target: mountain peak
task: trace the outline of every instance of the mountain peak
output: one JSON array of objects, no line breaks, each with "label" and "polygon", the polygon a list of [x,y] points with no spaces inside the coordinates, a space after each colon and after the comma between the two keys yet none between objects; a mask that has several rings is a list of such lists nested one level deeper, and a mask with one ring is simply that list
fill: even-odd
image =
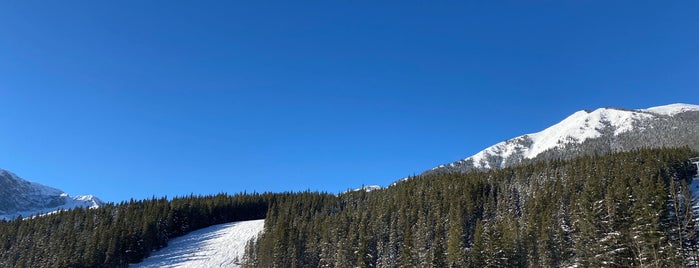
[{"label": "mountain peak", "polygon": [[[587,141],[603,138],[607,139],[598,143],[602,144],[600,148],[609,151],[620,150],[626,148],[650,147],[659,146],[680,146],[677,141],[662,136],[668,136],[668,131],[678,131],[684,126],[695,132],[698,124],[694,122],[676,121],[668,121],[668,118],[684,112],[699,111],[699,105],[683,104],[679,103],[669,105],[633,110],[612,107],[577,111],[560,122],[539,132],[524,135],[498,143],[483,150],[468,158],[446,165],[437,166],[432,171],[442,169],[464,171],[475,169],[501,168],[522,162],[527,159],[535,158],[549,151],[560,151],[562,155],[570,155],[583,151],[594,151],[599,149],[578,149],[571,152],[567,148],[577,146]],[[641,137],[636,137],[639,141],[621,143],[618,139],[621,135],[644,130],[644,135],[657,137],[652,139]],[[650,140],[656,141],[649,144]]]},{"label": "mountain peak", "polygon": [[[476,168],[499,168],[508,165],[508,160],[511,156],[518,155],[517,160],[530,159],[535,157],[545,151],[562,146],[568,143],[580,143],[592,138],[596,138],[602,136],[602,131],[610,127],[614,128],[615,135],[631,130],[635,121],[653,116],[648,114],[615,108],[600,108],[595,110],[582,110],[574,113],[562,121],[540,132],[523,135],[510,140],[499,143],[482,151],[471,157],[467,158],[461,161],[468,161],[470,158]],[[498,161],[500,165],[492,166],[489,160],[494,156],[501,156],[504,161]]]},{"label": "mountain peak", "polygon": [[26,181],[13,173],[0,168],[0,219],[11,219],[20,216],[24,217],[34,215],[48,213],[59,210],[71,209],[77,207],[97,208],[103,205],[102,201],[92,195],[71,197],[61,190],[34,182]]}]

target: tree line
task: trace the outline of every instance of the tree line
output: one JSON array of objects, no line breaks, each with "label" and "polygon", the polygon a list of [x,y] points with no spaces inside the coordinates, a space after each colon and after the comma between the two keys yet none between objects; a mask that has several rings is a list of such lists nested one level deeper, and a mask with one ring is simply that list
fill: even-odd
[{"label": "tree line", "polygon": [[285,196],[270,203],[264,233],[248,245],[245,265],[249,267],[569,267],[669,267],[696,266],[699,250],[693,207],[695,202],[688,186],[697,169],[687,159],[698,154],[687,148],[675,149],[644,149],[612,154],[586,156],[568,160],[549,160],[494,171],[427,175],[412,178],[382,190],[350,192],[338,195],[308,192]]},{"label": "tree line", "polygon": [[154,251],[166,246],[169,240],[194,230],[226,222],[266,218],[264,232],[255,240],[249,242],[243,262],[246,267],[528,267],[625,267],[632,266],[665,267],[695,266],[699,265],[699,240],[696,230],[694,204],[689,184],[697,168],[687,160],[699,154],[687,148],[673,149],[641,149],[630,152],[587,156],[565,160],[552,159],[498,170],[416,176],[381,190],[348,192],[340,194],[307,191],[298,193],[248,193],[131,200],[94,209],[75,209],[38,217],[0,222],[0,267],[124,267],[142,260]]},{"label": "tree line", "polygon": [[191,231],[217,224],[244,220],[261,219],[265,217],[269,202],[272,198],[272,194],[243,193],[235,195],[220,194],[211,196],[192,196],[179,197],[169,200],[163,197],[137,201],[131,200],[115,204],[111,203],[96,209],[87,209],[79,208],[26,219],[17,219],[10,221],[0,221],[0,267],[126,267],[130,263],[140,262],[152,252],[166,246],[169,239],[183,235]]}]

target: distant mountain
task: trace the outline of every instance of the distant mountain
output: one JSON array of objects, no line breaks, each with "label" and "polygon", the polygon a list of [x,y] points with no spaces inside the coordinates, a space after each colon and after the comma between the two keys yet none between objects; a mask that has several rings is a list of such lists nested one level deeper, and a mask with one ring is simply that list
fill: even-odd
[{"label": "distant mountain", "polygon": [[631,150],[641,148],[651,148],[688,146],[695,150],[699,150],[699,105],[683,104],[672,104],[663,106],[634,110],[614,108],[602,108],[592,111],[585,110],[576,112],[562,121],[540,132],[524,135],[498,143],[483,150],[474,155],[452,163],[438,166],[424,174],[457,172],[507,167],[534,160],[558,158],[567,159],[582,155],[599,154]]},{"label": "distant mountain", "polygon": [[369,192],[382,189],[382,187],[378,185],[366,185],[356,189],[346,191],[345,193],[352,192],[362,191]]},{"label": "distant mountain", "polygon": [[102,201],[95,197],[90,195],[71,197],[61,190],[40,184],[27,181],[6,170],[0,169],[0,219],[12,219],[20,216],[25,217],[40,214],[50,213],[58,210],[69,209],[77,207],[86,207],[95,208],[103,205]]}]

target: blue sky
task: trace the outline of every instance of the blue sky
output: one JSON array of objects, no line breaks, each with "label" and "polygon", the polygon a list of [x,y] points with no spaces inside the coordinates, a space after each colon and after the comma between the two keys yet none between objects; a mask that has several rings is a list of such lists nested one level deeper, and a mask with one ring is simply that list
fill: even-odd
[{"label": "blue sky", "polygon": [[679,102],[699,104],[699,1],[216,1],[7,1],[0,3],[0,152],[0,166],[27,179],[62,189],[72,195],[93,194],[107,201],[193,194],[314,190],[336,192],[371,184],[384,185],[435,166],[465,158],[494,143],[526,133],[538,132],[578,110],[605,107],[643,108]]}]

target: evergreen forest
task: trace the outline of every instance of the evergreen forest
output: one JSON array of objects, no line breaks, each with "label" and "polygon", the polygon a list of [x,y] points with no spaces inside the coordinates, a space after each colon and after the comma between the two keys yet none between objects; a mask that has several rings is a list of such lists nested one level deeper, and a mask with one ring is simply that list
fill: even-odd
[{"label": "evergreen forest", "polygon": [[264,232],[255,240],[249,241],[243,263],[248,267],[696,267],[699,263],[699,237],[696,231],[693,200],[690,187],[697,168],[687,160],[699,154],[688,148],[647,149],[562,160],[551,159],[498,170],[424,175],[409,178],[384,189],[371,191],[353,191],[337,194],[310,191],[295,193],[248,193],[131,200],[94,209],[75,209],[37,217],[0,222],[0,267],[124,267],[142,260],[156,250],[165,247],[170,239],[214,224],[265,218]]},{"label": "evergreen forest", "polygon": [[222,194],[211,196],[189,196],[170,199],[164,198],[155,198],[139,201],[132,200],[116,204],[111,204],[95,209],[74,209],[43,216],[9,221],[0,221],[0,267],[127,267],[129,263],[138,263],[153,251],[165,247],[169,239],[184,235],[189,232],[216,224],[245,220],[260,219],[264,218],[272,194],[249,194],[243,193],[233,196]]},{"label": "evergreen forest", "polygon": [[309,192],[286,196],[271,203],[265,223],[265,230],[255,243],[248,243],[246,263],[248,267],[670,267],[697,266],[699,252],[692,200],[689,185],[697,169],[687,160],[698,153],[686,149],[646,149],[612,154],[587,156],[569,160],[551,160],[492,171],[428,175],[409,179],[382,190],[368,192],[356,191],[335,195]]}]

